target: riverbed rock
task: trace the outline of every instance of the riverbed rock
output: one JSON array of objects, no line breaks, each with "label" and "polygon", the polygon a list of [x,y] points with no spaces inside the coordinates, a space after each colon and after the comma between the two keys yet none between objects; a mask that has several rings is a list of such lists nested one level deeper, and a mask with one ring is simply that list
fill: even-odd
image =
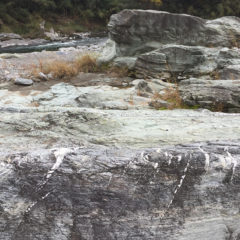
[{"label": "riverbed rock", "polygon": [[138,96],[138,91],[152,94],[172,86],[172,84],[156,79],[139,79],[129,83],[128,87],[113,87],[108,85],[116,81],[103,75],[88,74],[84,77],[81,73],[77,87],[70,83],[57,83],[44,90],[43,86],[52,82],[44,81],[22,89],[12,85],[0,87],[0,240],[11,240],[64,239],[132,239],[143,240],[156,239],[205,240],[209,237],[214,240],[227,239],[231,236],[238,236],[239,224],[239,150],[240,114],[215,113],[208,110],[175,110],[157,111],[149,107],[145,97]]},{"label": "riverbed rock", "polygon": [[18,85],[29,86],[33,84],[33,80],[19,77],[20,78],[16,78],[14,82],[14,84]]},{"label": "riverbed rock", "polygon": [[[209,108],[220,97],[231,112],[239,111],[239,80],[223,80],[218,80],[221,73],[231,67],[237,69],[239,59],[238,48],[222,47],[221,43],[228,43],[231,35],[225,36],[226,29],[233,29],[237,35],[238,20],[233,18],[212,21],[208,21],[184,15],[172,15],[168,18],[169,13],[162,13],[168,16],[162,18],[160,24],[170,37],[179,34],[163,26],[190,27],[194,33],[199,34],[197,45],[190,45],[190,37],[186,38],[186,43],[174,42],[165,43],[160,46],[155,41],[147,50],[144,46],[133,56],[119,56],[115,60],[115,64],[123,65],[125,57],[127,65],[134,64],[132,73],[138,75],[135,66],[142,58],[146,63],[138,68],[145,71],[146,75],[139,79],[112,77],[105,74],[81,73],[64,83],[57,80],[35,82],[33,86],[19,87],[10,82],[0,85],[0,240],[76,240],[85,239],[110,240],[114,239],[151,240],[235,240],[239,239],[240,219],[239,215],[240,153],[240,113],[231,113],[212,112],[201,107]],[[2,59],[1,71],[11,73],[12,69],[17,69],[22,77],[25,70],[22,65],[39,64],[38,59],[46,59],[72,61],[80,53],[76,51],[62,52],[23,54],[21,59]],[[189,105],[201,103],[196,110],[185,109],[163,110],[170,104],[158,98],[168,89],[180,92]],[[121,47],[136,40],[137,44],[141,36],[131,35]],[[110,53],[119,54],[119,43],[114,41]],[[147,75],[153,66],[161,77],[157,78]],[[211,26],[210,39],[205,39],[206,25]],[[203,44],[210,40],[220,45],[211,47]],[[159,105],[154,110],[151,104],[155,99]],[[179,86],[169,82],[173,75]],[[201,73],[201,77],[193,79],[187,75],[197,75]],[[169,69],[165,68],[163,59],[169,62]],[[154,11],[147,11],[147,14],[159,14]],[[129,21],[127,16],[120,21]],[[158,28],[153,16],[154,27]],[[137,16],[139,11],[131,11]],[[134,33],[134,28],[128,33]],[[139,33],[146,31],[139,29]]]},{"label": "riverbed rock", "polygon": [[[238,81],[240,78],[240,37],[240,19],[236,17],[224,17],[213,20],[207,20],[184,14],[174,14],[166,12],[149,10],[124,10],[119,13],[112,16],[108,25],[111,46],[105,48],[112,53],[111,58],[114,65],[125,66],[132,70],[138,78],[148,79],[157,78],[169,82],[180,83],[185,104],[203,107],[216,110],[214,104],[221,105],[224,111],[239,111],[239,99],[235,96],[239,95],[239,88],[233,86],[238,86]],[[198,78],[199,82],[193,82],[186,79]],[[213,80],[217,80],[220,82],[207,84]],[[198,101],[189,99],[198,96]],[[147,96],[149,91],[140,94]],[[226,80],[225,84],[219,80]],[[236,82],[232,82],[227,80],[236,80]],[[214,90],[213,97],[210,93]],[[209,80],[205,82],[200,80]],[[161,106],[162,100],[159,100]]]},{"label": "riverbed rock", "polygon": [[214,110],[233,112],[240,112],[240,80],[208,80],[192,79],[187,80],[180,81],[179,87],[179,91],[181,96],[183,100],[187,105],[194,106],[198,106],[209,109]]},{"label": "riverbed rock", "polygon": [[181,146],[163,147],[156,149],[144,149],[138,150],[109,148],[96,146],[88,147],[73,147],[49,149],[40,149],[24,152],[14,152],[0,151],[0,226],[1,234],[0,239],[8,240],[13,239],[24,240],[51,239],[97,239],[101,240],[120,239],[153,240],[158,239],[205,240],[210,238],[213,240],[238,239],[240,224],[239,209],[240,147],[239,142],[208,142]]}]

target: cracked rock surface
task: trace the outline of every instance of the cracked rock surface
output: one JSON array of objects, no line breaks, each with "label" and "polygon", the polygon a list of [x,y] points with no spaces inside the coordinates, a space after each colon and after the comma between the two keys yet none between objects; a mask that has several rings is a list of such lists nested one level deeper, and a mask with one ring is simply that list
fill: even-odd
[{"label": "cracked rock surface", "polygon": [[132,150],[124,148],[119,149],[96,146],[88,147],[41,149],[33,151],[7,153],[1,150],[0,155],[1,163],[0,167],[1,187],[0,229],[1,233],[0,239],[17,239],[21,240],[44,239],[113,239],[183,239],[189,240],[202,239],[224,240],[226,239],[239,239],[240,218],[239,210],[240,148],[239,142],[213,142],[205,144],[192,144],[158,148]]},{"label": "cracked rock surface", "polygon": [[[47,89],[36,90],[34,86],[16,89],[11,85],[0,90],[0,226],[0,240],[48,240],[110,239],[171,239],[194,240],[217,239],[239,239],[239,201],[240,157],[239,128],[240,114],[215,113],[208,110],[172,110],[158,111],[137,103],[149,98],[138,96],[136,90],[142,89],[147,93],[151,92],[151,87],[163,88],[164,84],[159,85],[156,79],[147,85],[141,80],[136,80],[128,89],[108,86],[113,80],[103,78],[106,85],[78,86],[71,83],[61,83],[53,84]],[[130,91],[133,96],[133,105],[124,100]],[[127,108],[120,108],[116,103],[126,104]],[[107,103],[113,107],[106,108]]]}]

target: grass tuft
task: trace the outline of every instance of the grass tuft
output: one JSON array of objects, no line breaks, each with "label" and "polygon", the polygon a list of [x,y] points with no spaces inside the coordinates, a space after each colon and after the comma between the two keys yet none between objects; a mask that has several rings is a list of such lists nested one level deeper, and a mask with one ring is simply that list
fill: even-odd
[{"label": "grass tuft", "polygon": [[129,70],[125,67],[120,67],[112,66],[107,64],[97,65],[96,61],[97,59],[97,54],[89,52],[79,56],[73,61],[71,62],[63,60],[39,60],[38,64],[31,65],[30,70],[32,77],[38,78],[40,72],[47,74],[51,74],[53,78],[57,79],[70,78],[76,75],[81,72],[90,73],[104,73],[112,77],[129,77]]},{"label": "grass tuft", "polygon": [[96,61],[97,55],[92,53],[85,53],[85,54],[79,57],[75,60],[73,64],[78,71],[79,72],[87,72],[85,73],[92,72],[96,72],[98,69],[98,65],[97,67]]},{"label": "grass tuft", "polygon": [[171,109],[180,108],[184,108],[184,105],[182,100],[180,96],[178,88],[171,88],[173,87],[166,89],[163,94],[159,94],[160,99],[161,99],[168,102],[169,103],[170,103],[168,108]]},{"label": "grass tuft", "polygon": [[57,79],[70,78],[77,75],[80,72],[95,72],[97,69],[96,58],[95,54],[87,53],[81,56],[80,56],[73,61],[71,62],[63,60],[39,60],[39,63],[31,66],[31,75],[37,78],[38,77],[40,72],[44,73],[45,74],[51,74],[53,78]]}]

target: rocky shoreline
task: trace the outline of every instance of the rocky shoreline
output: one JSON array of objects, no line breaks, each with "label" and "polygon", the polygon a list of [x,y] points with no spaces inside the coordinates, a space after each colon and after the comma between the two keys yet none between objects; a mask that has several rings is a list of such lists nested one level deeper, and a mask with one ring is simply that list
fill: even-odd
[{"label": "rocky shoreline", "polygon": [[[74,48],[50,52],[45,51],[36,53],[12,54],[1,58],[0,111],[0,240],[7,240],[81,240],[110,240],[114,239],[151,240],[236,240],[240,238],[239,190],[240,178],[240,71],[238,67],[240,63],[240,51],[237,45],[231,46],[233,38],[239,44],[240,22],[238,18],[227,17],[211,21],[205,20],[192,16],[153,11],[125,10],[111,17],[109,25],[110,40],[106,44],[104,50],[102,42],[78,49]],[[62,79],[38,79],[32,77],[29,70],[31,66],[45,60],[62,60],[70,62],[87,49],[98,53],[98,64],[109,64],[130,69],[132,76],[114,76],[108,73],[79,73],[74,77]],[[16,79],[21,78],[34,80],[30,86],[16,85]]]}]

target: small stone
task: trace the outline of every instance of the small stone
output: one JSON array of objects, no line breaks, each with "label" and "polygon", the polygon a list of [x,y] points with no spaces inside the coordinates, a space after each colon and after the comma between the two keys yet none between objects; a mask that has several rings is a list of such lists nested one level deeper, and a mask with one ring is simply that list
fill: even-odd
[{"label": "small stone", "polygon": [[152,93],[153,92],[151,88],[149,87],[148,83],[144,80],[140,80],[136,86],[136,88],[135,86],[136,90],[142,91],[145,92]]},{"label": "small stone", "polygon": [[48,81],[49,80],[50,80],[54,78],[52,73],[51,73],[47,74]]},{"label": "small stone", "polygon": [[49,79],[47,75],[41,72],[40,71],[38,78],[39,76],[39,79],[46,81],[50,80]]},{"label": "small stone", "polygon": [[33,80],[29,79],[21,78],[16,78],[14,82],[17,86],[18,85],[29,86],[33,84]]}]

